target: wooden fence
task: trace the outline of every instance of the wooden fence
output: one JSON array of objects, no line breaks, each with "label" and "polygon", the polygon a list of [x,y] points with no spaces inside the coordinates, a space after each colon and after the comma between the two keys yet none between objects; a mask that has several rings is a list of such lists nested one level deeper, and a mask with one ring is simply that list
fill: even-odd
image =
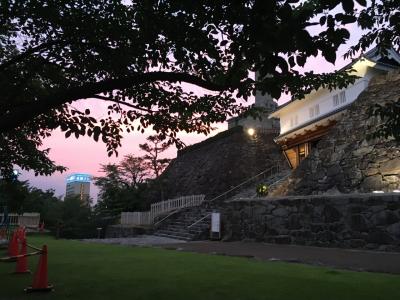
[{"label": "wooden fence", "polygon": [[175,210],[188,207],[198,206],[204,201],[205,195],[191,195],[168,200],[155,203],[151,205],[150,211],[140,212],[121,212],[121,225],[150,225],[154,223],[155,218],[159,216]]},{"label": "wooden fence", "polygon": [[[8,216],[9,220],[9,224],[13,226],[18,226],[35,227],[35,228],[39,227],[40,217],[40,213],[25,213],[21,215],[14,213],[9,213]],[[0,216],[0,225],[4,222],[3,218],[5,217],[2,213]]]}]

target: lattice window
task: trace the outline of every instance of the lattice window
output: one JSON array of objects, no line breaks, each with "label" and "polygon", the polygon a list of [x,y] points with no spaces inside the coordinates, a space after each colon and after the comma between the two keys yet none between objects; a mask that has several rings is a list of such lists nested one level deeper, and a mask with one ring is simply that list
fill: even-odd
[{"label": "lattice window", "polygon": [[341,91],[343,92],[340,92],[339,96],[340,98],[340,104],[342,104],[346,103],[346,95],[345,91]]},{"label": "lattice window", "polygon": [[309,108],[309,114],[310,118],[312,118],[318,116],[320,113],[319,104],[317,104],[314,106]]},{"label": "lattice window", "polygon": [[337,94],[333,96],[333,106],[335,107],[339,105],[339,95]]}]

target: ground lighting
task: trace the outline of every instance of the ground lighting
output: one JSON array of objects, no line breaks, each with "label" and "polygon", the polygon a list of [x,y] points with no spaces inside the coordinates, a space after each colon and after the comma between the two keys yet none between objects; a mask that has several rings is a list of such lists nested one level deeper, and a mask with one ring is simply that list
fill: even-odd
[{"label": "ground lighting", "polygon": [[252,128],[248,128],[247,131],[248,135],[253,136],[255,134],[255,130]]}]

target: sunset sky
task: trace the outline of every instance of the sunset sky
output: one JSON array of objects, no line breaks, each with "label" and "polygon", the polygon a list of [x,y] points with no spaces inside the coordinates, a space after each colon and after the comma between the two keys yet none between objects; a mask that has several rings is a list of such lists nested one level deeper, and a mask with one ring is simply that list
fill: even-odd
[{"label": "sunset sky", "polygon": [[[151,130],[148,130],[143,134],[136,132],[129,134],[125,133],[121,148],[119,150],[119,156],[108,157],[106,151],[105,145],[101,142],[96,142],[92,139],[88,137],[78,138],[72,137],[65,139],[64,134],[57,130],[52,136],[44,141],[44,148],[51,148],[50,154],[50,158],[57,163],[67,167],[69,169],[64,173],[57,173],[47,177],[43,176],[35,177],[32,172],[22,172],[19,180],[29,180],[31,185],[44,189],[55,189],[57,196],[63,196],[65,193],[66,178],[69,174],[77,172],[89,173],[94,176],[102,175],[99,171],[100,165],[113,162],[118,162],[124,155],[129,154],[141,155],[138,145],[145,142],[146,137],[151,134]],[[304,71],[313,70],[316,72],[328,72],[342,67],[349,61],[345,61],[339,55],[335,66],[327,62],[320,56],[308,61]],[[72,104],[78,107],[89,107],[101,116],[106,114],[107,102],[92,100],[83,100]],[[207,138],[205,135],[189,134],[182,132],[179,136],[186,145],[194,144]],[[210,136],[227,129],[227,123],[216,125],[217,129],[212,132]],[[176,157],[176,149],[173,145],[165,154],[166,157],[172,158]],[[97,200],[98,189],[92,183],[91,190],[91,197]],[[288,100],[288,96],[284,96],[278,102],[280,105]],[[344,53],[346,47],[342,47],[340,53]],[[250,103],[255,102],[252,99]]]}]

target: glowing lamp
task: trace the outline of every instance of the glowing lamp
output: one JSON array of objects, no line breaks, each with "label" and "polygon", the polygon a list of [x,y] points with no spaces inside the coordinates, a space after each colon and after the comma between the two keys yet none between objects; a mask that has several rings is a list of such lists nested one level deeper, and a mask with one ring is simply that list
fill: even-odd
[{"label": "glowing lamp", "polygon": [[253,136],[255,134],[255,130],[253,128],[249,128],[247,131],[248,135]]}]

